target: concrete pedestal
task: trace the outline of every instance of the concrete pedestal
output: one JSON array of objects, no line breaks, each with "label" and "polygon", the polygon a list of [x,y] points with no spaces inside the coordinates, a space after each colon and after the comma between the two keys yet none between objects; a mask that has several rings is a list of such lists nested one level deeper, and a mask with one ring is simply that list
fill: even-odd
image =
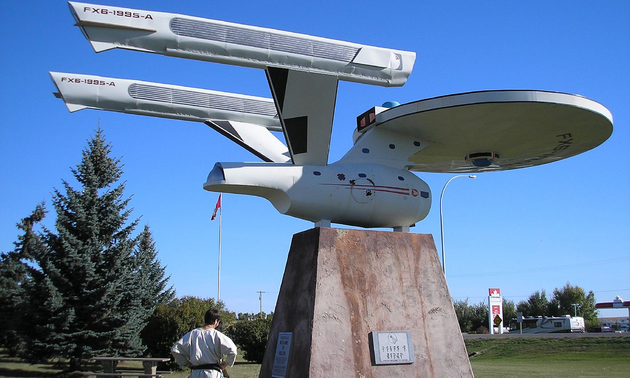
[{"label": "concrete pedestal", "polygon": [[[315,228],[294,235],[273,319],[270,336],[259,378],[285,377],[290,378],[364,377],[368,378],[457,377],[474,377],[432,236],[419,234],[325,228]],[[409,332],[413,348],[412,363],[376,365],[376,361],[389,350],[374,351],[371,340],[373,332]]]}]

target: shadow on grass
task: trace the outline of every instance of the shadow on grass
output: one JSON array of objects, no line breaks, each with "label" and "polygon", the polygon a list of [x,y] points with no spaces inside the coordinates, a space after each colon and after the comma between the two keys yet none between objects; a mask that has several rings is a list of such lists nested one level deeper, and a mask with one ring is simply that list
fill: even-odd
[{"label": "shadow on grass", "polygon": [[58,378],[81,377],[81,373],[75,372],[71,373],[63,370],[66,366],[59,365],[52,363],[30,364],[21,360],[18,358],[9,356],[0,348],[0,377],[10,377],[14,378],[27,377],[51,377]]},{"label": "shadow on grass", "polygon": [[35,367],[31,369],[27,368],[15,367],[8,367],[0,366],[0,377],[10,377],[14,378],[25,377],[52,377],[57,378],[74,377],[78,377],[79,375],[71,373],[64,372],[52,369],[47,371],[35,368]]},{"label": "shadow on grass", "polygon": [[31,370],[26,370],[18,368],[15,369],[9,368],[0,367],[0,377],[50,377],[52,373],[39,372],[35,372]]},{"label": "shadow on grass", "polygon": [[[36,378],[40,377],[63,378],[82,378],[81,372],[72,372],[64,371],[67,367],[67,365],[51,363],[30,364],[15,357],[11,357],[2,349],[0,349],[0,378],[14,378],[29,377]],[[234,376],[242,378],[257,377],[260,370],[260,365],[254,362],[244,361],[236,361],[235,366],[229,369],[234,372]],[[101,368],[99,364],[88,364],[82,369],[92,371],[99,371]],[[173,371],[173,377],[179,377],[188,376],[188,372],[186,368],[185,371]]]}]

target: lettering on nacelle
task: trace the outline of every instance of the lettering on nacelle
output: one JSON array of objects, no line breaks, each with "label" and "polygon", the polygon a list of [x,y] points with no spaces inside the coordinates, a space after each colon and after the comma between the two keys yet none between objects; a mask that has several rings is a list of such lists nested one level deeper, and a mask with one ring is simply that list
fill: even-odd
[{"label": "lettering on nacelle", "polygon": [[62,77],[60,82],[65,82],[69,83],[80,84],[94,85],[101,86],[116,86],[115,82],[113,81],[110,82],[98,79],[86,79],[80,78]]},{"label": "lettering on nacelle", "polygon": [[86,13],[93,13],[105,15],[111,15],[121,17],[138,19],[153,20],[152,14],[142,14],[137,12],[133,12],[125,10],[121,10],[113,9],[102,8],[84,7],[83,11]]}]

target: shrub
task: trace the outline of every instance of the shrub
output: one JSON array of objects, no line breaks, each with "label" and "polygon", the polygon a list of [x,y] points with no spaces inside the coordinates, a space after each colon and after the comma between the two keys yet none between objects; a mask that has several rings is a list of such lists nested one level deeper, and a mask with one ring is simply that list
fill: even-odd
[{"label": "shrub", "polygon": [[232,326],[226,332],[238,346],[242,350],[244,359],[251,362],[262,363],[268,339],[271,326],[271,316],[266,319],[259,319],[248,321],[241,321],[237,322]]}]

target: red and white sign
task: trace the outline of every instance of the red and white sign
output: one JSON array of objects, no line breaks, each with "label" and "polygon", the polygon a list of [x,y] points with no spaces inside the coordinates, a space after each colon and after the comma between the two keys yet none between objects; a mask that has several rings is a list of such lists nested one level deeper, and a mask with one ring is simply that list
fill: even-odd
[{"label": "red and white sign", "polygon": [[498,328],[498,332],[501,333],[503,332],[503,325],[502,300],[501,293],[499,288],[489,288],[488,306],[489,314],[488,312],[489,330],[490,334],[494,334],[494,327]]},{"label": "red and white sign", "polygon": [[489,291],[489,296],[492,297],[499,297],[501,296],[500,289],[498,288],[490,288]]},{"label": "red and white sign", "polygon": [[492,314],[494,319],[495,315],[501,315],[501,306],[499,305],[492,305]]}]

